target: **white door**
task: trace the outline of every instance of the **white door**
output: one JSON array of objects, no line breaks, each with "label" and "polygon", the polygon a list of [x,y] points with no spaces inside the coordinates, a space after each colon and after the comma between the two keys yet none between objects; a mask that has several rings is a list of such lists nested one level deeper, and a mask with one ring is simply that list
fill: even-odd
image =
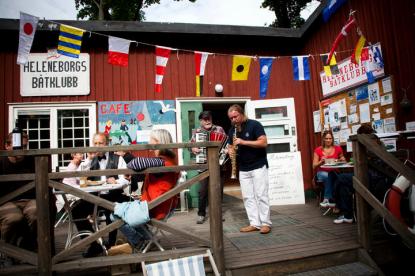
[{"label": "white door", "polygon": [[286,98],[284,99],[260,100],[247,102],[245,107],[248,118],[254,119],[260,122],[264,127],[267,136],[268,144],[267,153],[288,152],[297,152],[297,139],[296,122],[294,100],[293,98]]}]

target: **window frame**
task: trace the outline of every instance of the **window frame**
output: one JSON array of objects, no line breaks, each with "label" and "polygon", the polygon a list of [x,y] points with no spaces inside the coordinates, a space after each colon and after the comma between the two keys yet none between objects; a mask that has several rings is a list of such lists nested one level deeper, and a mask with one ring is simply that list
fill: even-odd
[{"label": "window frame", "polygon": [[[45,103],[10,103],[8,110],[8,134],[13,130],[15,121],[20,113],[45,114],[49,114],[50,118],[50,148],[58,148],[58,110],[89,109],[89,125],[90,129],[89,134],[89,140],[90,146],[92,143],[92,138],[93,134],[97,132],[97,102],[85,102],[65,103],[61,102]],[[53,154],[51,158],[52,164],[52,169],[54,172],[57,165],[58,167],[58,156]]]}]

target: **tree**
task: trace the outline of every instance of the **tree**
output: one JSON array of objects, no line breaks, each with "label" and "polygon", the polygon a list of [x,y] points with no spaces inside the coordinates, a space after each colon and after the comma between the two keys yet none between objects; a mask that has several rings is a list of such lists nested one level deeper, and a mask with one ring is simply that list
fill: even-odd
[{"label": "tree", "polygon": [[[132,21],[143,21],[145,18],[145,13],[141,10],[154,4],[159,4],[161,0],[75,0],[76,9],[78,10],[77,19],[102,20],[109,20]],[[191,2],[195,2],[197,0],[187,0]],[[182,1],[180,0],[173,0],[176,1]]]},{"label": "tree", "polygon": [[269,26],[275,27],[288,28],[299,28],[305,21],[300,15],[300,13],[307,4],[313,0],[264,0],[261,6],[263,8],[267,8],[275,13],[276,17],[275,21]]}]

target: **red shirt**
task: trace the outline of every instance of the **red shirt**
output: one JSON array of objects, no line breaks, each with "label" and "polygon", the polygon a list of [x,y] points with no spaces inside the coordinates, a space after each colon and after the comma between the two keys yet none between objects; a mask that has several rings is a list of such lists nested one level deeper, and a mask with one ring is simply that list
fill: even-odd
[{"label": "red shirt", "polygon": [[[325,158],[329,158],[338,159],[343,155],[343,151],[341,147],[339,146],[332,146],[334,147],[334,151],[333,154],[329,155],[325,155],[322,146],[318,146],[314,151],[314,153],[318,155],[319,159],[319,162],[323,157]],[[335,169],[327,168],[322,168],[320,167],[316,170],[321,171],[332,171]]]}]

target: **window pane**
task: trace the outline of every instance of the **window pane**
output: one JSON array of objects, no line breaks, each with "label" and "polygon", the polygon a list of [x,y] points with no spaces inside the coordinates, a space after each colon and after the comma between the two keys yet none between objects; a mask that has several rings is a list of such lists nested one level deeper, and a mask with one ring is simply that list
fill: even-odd
[{"label": "window pane", "polygon": [[40,138],[43,140],[50,140],[50,131],[48,130],[40,130]]},{"label": "window pane", "polygon": [[63,146],[64,148],[68,147],[72,148],[73,146],[73,141],[71,140],[63,140]]},{"label": "window pane", "polygon": [[48,141],[42,141],[40,142],[41,148],[50,148],[50,142]]},{"label": "window pane", "polygon": [[49,129],[50,125],[50,120],[48,115],[48,118],[42,118],[40,121],[40,128],[44,128]]},{"label": "window pane", "polygon": [[72,127],[72,118],[68,119],[64,118],[62,118],[62,125],[64,128],[71,127]]},{"label": "window pane", "polygon": [[61,132],[63,133],[63,137],[60,137],[64,139],[70,138],[74,138],[73,137],[72,129],[65,129]]},{"label": "window pane", "polygon": [[278,107],[274,107],[260,108],[256,108],[255,111],[255,118],[258,119],[275,119],[287,117],[287,106],[282,106]]},{"label": "window pane", "polygon": [[29,139],[30,140],[36,139],[36,141],[39,137],[38,136],[38,131],[36,130],[30,130],[28,131]]},{"label": "window pane", "polygon": [[87,145],[86,140],[75,140],[75,147],[86,147]]}]

